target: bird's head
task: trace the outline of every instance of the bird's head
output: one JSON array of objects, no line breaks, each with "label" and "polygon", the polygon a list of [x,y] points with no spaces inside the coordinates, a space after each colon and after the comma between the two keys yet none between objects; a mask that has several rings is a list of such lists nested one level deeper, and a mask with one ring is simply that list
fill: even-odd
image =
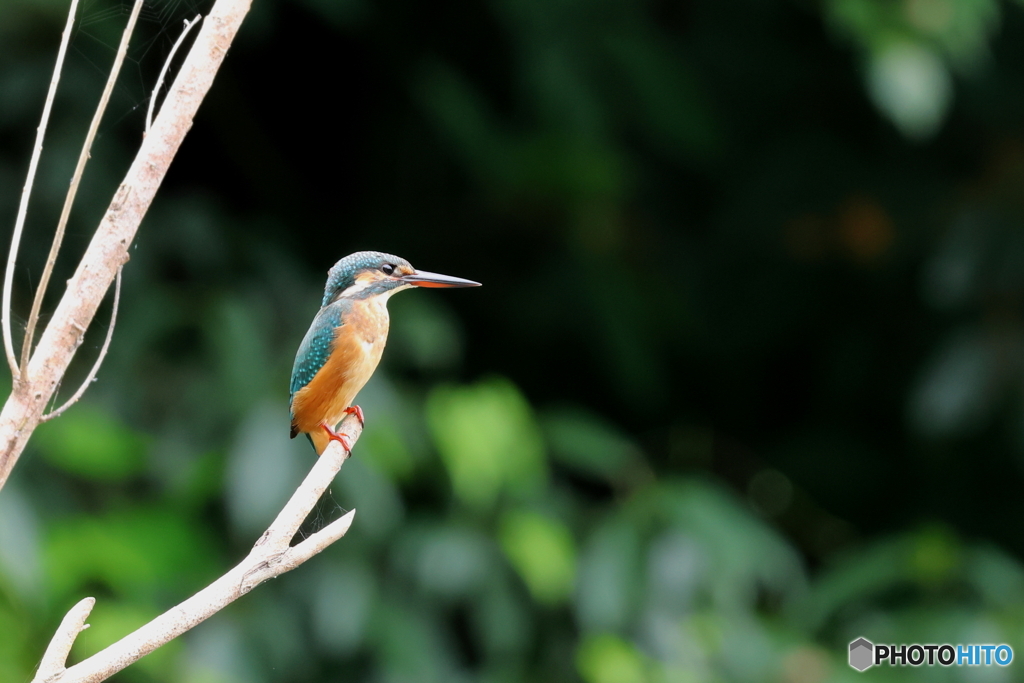
[{"label": "bird's head", "polygon": [[470,280],[417,270],[406,260],[397,256],[380,252],[366,251],[351,254],[338,261],[329,271],[322,306],[326,306],[340,298],[361,299],[377,296],[388,297],[398,291],[411,287],[473,287],[481,284]]}]

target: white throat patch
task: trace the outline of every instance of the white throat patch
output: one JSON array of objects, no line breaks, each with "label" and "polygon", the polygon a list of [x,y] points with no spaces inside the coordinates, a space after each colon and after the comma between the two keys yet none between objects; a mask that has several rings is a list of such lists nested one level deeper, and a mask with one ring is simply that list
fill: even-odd
[{"label": "white throat patch", "polygon": [[[369,287],[376,284],[377,280],[366,278],[357,278],[355,282],[339,294],[337,298],[356,298]],[[415,286],[410,283],[404,283],[400,285],[384,292],[377,297],[381,301],[387,301],[391,296],[397,292]]]}]

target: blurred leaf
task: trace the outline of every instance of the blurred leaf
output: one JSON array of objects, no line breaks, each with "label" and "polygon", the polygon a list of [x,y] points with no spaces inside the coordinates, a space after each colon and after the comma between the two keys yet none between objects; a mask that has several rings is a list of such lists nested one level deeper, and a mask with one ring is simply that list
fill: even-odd
[{"label": "blurred leaf", "polygon": [[289,440],[287,403],[283,400],[272,402],[266,399],[251,410],[239,427],[235,440],[228,454],[225,475],[227,510],[234,525],[241,532],[255,537],[269,525],[292,492],[302,480],[304,468],[311,467],[315,452],[303,436]]},{"label": "blurred leaf", "polygon": [[587,474],[613,481],[622,474],[623,470],[640,455],[635,445],[621,433],[595,416],[581,410],[563,409],[544,412],[542,423],[545,435],[550,445],[552,457],[562,463]]},{"label": "blurred leaf", "polygon": [[491,115],[479,93],[458,73],[451,67],[439,62],[431,62],[423,66],[415,91],[418,100],[467,165],[486,180],[501,178],[505,173],[503,161],[505,148],[504,142],[495,130]]},{"label": "blurred leaf", "polygon": [[[796,613],[814,630],[843,610],[863,610],[870,606],[878,607],[885,604],[885,597],[898,589],[916,589],[941,593],[948,591],[949,587],[969,576],[965,568],[972,567],[956,539],[938,528],[926,529],[878,541],[847,556],[826,571],[810,586],[810,590],[799,602]],[[1009,588],[1015,574],[988,559],[972,566],[982,572],[992,571],[993,580],[999,575]]]},{"label": "blurred leaf", "polygon": [[427,401],[427,418],[434,440],[451,477],[455,493],[466,504],[476,508],[488,508],[502,489],[521,495],[536,490],[546,479],[543,443],[529,405],[514,385],[505,379],[495,378],[465,387],[440,387],[431,393]]},{"label": "blurred leaf", "polygon": [[858,43],[867,60],[866,83],[869,93],[879,110],[887,116],[907,138],[919,140],[930,138],[937,132],[952,102],[953,84],[946,61],[964,71],[972,71],[989,59],[988,38],[1000,23],[1000,4],[995,0],[906,0],[898,3],[882,0],[831,0],[826,4],[828,16],[839,30]]},{"label": "blurred leaf", "polygon": [[401,522],[405,513],[403,501],[391,480],[384,476],[367,461],[352,457],[347,462],[337,481],[339,489],[338,498],[344,508],[354,508],[358,510],[354,531],[380,539],[387,538]]},{"label": "blurred leaf", "polygon": [[294,602],[290,597],[274,592],[270,592],[252,605],[252,612],[248,615],[252,622],[247,631],[254,639],[247,651],[247,659],[258,658],[261,665],[257,670],[264,667],[286,669],[294,678],[302,678],[308,676],[312,667],[306,635],[302,629],[303,615],[294,608]]},{"label": "blurred leaf", "polygon": [[376,600],[377,584],[372,568],[362,561],[355,559],[334,564],[322,563],[312,570],[317,574],[312,582],[307,583],[312,610],[313,634],[323,651],[333,655],[354,653],[362,645]]},{"label": "blurred leaf", "polygon": [[912,39],[942,50],[957,66],[970,70],[988,57],[987,38],[1000,24],[1000,4],[995,0],[905,0],[901,2],[888,2],[884,0],[831,0],[826,4],[829,17],[838,29],[852,37],[869,51],[876,51],[895,41]]},{"label": "blurred leaf", "polygon": [[753,614],[729,614],[725,616],[725,627],[722,631],[722,669],[727,678],[740,681],[756,681],[767,680],[774,674],[779,663],[779,643],[774,640],[772,632],[759,622]]},{"label": "blurred leaf", "polygon": [[868,73],[868,86],[869,92],[876,105],[897,127],[908,138],[919,140],[930,138],[938,131],[952,102],[953,90],[952,80],[939,55],[922,45],[907,41],[894,44],[878,51],[871,56]]},{"label": "blurred leaf", "polygon": [[[660,493],[660,502],[674,529],[667,532],[663,546],[652,544],[650,564],[652,577],[661,576],[667,594],[655,597],[663,604],[673,592],[682,590],[681,597],[686,595],[686,585],[698,577],[718,609],[746,611],[755,603],[760,592],[767,589],[783,597],[802,589],[805,579],[799,556],[777,533],[746,509],[732,496],[707,483],[691,481],[680,485],[665,486]],[[655,553],[666,553],[660,561]]]},{"label": "blurred leaf", "polygon": [[374,620],[372,625],[373,645],[386,680],[433,683],[452,680],[454,664],[444,641],[443,631],[428,612],[411,610],[391,596],[374,614]]},{"label": "blurred leaf", "polygon": [[101,517],[83,517],[66,519],[50,530],[45,540],[44,555],[50,594],[63,599],[69,593],[91,582],[100,581],[120,595],[151,596],[197,589],[215,573],[217,553],[200,526],[172,511],[153,508],[135,507],[129,510],[113,512]]},{"label": "blurred leaf", "polygon": [[599,631],[613,631],[620,632],[625,629],[640,603],[640,597],[643,593],[641,570],[640,541],[636,529],[626,521],[617,517],[609,520],[596,529],[581,553],[576,590],[576,599],[578,619],[582,626]]},{"label": "blurred leaf", "polygon": [[531,636],[538,625],[533,620],[529,605],[519,597],[505,579],[506,573],[493,572],[489,577],[489,584],[479,597],[473,600],[470,606],[472,623],[482,642],[482,648],[488,656],[502,659],[510,657],[521,660],[525,656],[531,642]]},{"label": "blurred leaf", "polygon": [[394,298],[389,304],[391,311],[391,323],[387,349],[392,359],[397,355],[404,356],[410,364],[421,370],[428,371],[449,370],[456,367],[461,358],[464,344],[459,322],[455,316],[437,297],[419,296],[407,296]]},{"label": "blurred leaf", "polygon": [[922,295],[928,303],[939,309],[957,309],[966,304],[977,295],[984,281],[984,253],[990,249],[993,236],[992,221],[974,208],[964,208],[955,218],[929,258],[923,273],[922,284]]},{"label": "blurred leaf", "polygon": [[241,621],[232,617],[231,612],[221,612],[217,617],[201,624],[182,637],[186,649],[179,661],[180,678],[176,679],[182,683],[263,683],[269,679],[262,674],[251,649],[243,641],[244,630]]},{"label": "blurred leaf", "polygon": [[269,379],[266,369],[270,366],[264,331],[268,326],[259,317],[263,310],[249,302],[230,296],[226,296],[218,300],[204,327],[209,330],[223,395],[230,401],[230,406],[238,410],[245,410],[263,393]]},{"label": "blurred leaf", "polygon": [[[420,97],[445,134],[453,140],[466,165],[476,173],[487,188],[508,199],[524,196],[537,203],[568,201],[574,203],[622,197],[630,179],[628,162],[617,148],[598,136],[582,134],[579,122],[520,133],[502,131],[480,93],[450,67],[436,64],[426,71],[419,90]],[[578,104],[576,99],[565,97],[564,87],[555,87],[550,90],[572,109]],[[552,74],[550,69],[540,68],[545,79]]]},{"label": "blurred leaf", "polygon": [[189,467],[185,468],[175,493],[186,505],[197,507],[211,500],[219,499],[224,489],[224,470],[225,458],[223,453],[215,451],[210,451],[201,454],[191,462]]},{"label": "blurred leaf", "polygon": [[954,573],[959,573],[963,563],[962,551],[955,538],[938,528],[929,528],[916,535],[910,562],[914,577],[923,584],[932,585],[947,583]]},{"label": "blurred leaf", "polygon": [[518,171],[513,185],[507,188],[513,196],[525,193],[535,201],[567,201],[572,204],[589,203],[599,198],[602,202],[619,199],[625,192],[629,182],[628,168],[624,158],[611,146],[592,140],[582,139],[574,135],[540,135],[519,141],[513,148],[513,162],[510,166]]},{"label": "blurred leaf", "polygon": [[642,656],[633,645],[610,634],[601,634],[587,637],[579,647],[577,654],[577,667],[582,678],[588,683],[643,683],[650,680]]},{"label": "blurred leaf", "polygon": [[[522,78],[540,127],[564,133],[577,140],[600,141],[607,133],[607,113],[598,96],[595,80],[589,76],[587,68],[591,59],[584,41],[551,40],[550,36],[541,34],[524,36],[530,43],[530,49],[524,52],[522,58]],[[550,21],[551,15],[546,12],[543,20]]]},{"label": "blurred leaf", "polygon": [[9,581],[19,597],[29,602],[35,602],[39,598],[44,587],[41,581],[39,523],[36,513],[23,491],[15,482],[8,481],[0,498],[0,586]]},{"label": "blurred leaf", "polygon": [[[139,628],[152,619],[159,615],[159,611],[132,603],[107,599],[98,602],[88,618],[89,628],[81,633],[75,641],[72,650],[72,659],[80,661],[98,652]],[[139,660],[132,665],[156,680],[165,678],[183,649],[183,643],[173,640]]]},{"label": "blurred leaf", "polygon": [[0,680],[9,681],[17,681],[28,680],[32,679],[32,669],[38,665],[39,655],[29,655],[30,631],[25,628],[26,622],[25,615],[19,615],[4,604],[2,591],[0,591],[0,634],[4,634],[0,641]]},{"label": "blurred leaf", "polygon": [[359,442],[360,455],[365,457],[391,479],[399,481],[405,480],[413,473],[415,464],[407,443],[402,437],[394,420],[387,414],[379,415],[375,414],[374,419],[368,422]]},{"label": "blurred leaf", "polygon": [[[647,575],[646,594],[651,610],[677,617],[690,611],[701,591],[714,588],[716,581],[737,570],[734,566],[717,566],[714,572],[708,569],[716,563],[709,549],[690,534],[678,529],[670,529],[654,537],[649,544],[645,565]],[[735,585],[734,590],[750,590],[748,586]]]},{"label": "blurred leaf", "polygon": [[938,437],[965,434],[980,428],[991,411],[1004,380],[1003,374],[999,372],[999,342],[983,329],[965,329],[957,331],[950,336],[924,368],[922,374],[910,396],[909,415],[913,425],[924,437]]},{"label": "blurred leaf", "polygon": [[417,529],[418,533],[411,535],[411,571],[425,591],[446,597],[469,596],[477,593],[490,573],[498,570],[491,555],[492,549],[487,538],[472,530],[452,525],[446,525],[425,529]]},{"label": "blurred leaf", "polygon": [[628,77],[628,85],[635,96],[625,110],[634,114],[635,126],[662,150],[703,161],[720,153],[723,142],[721,129],[715,118],[707,91],[700,84],[697,76],[684,57],[653,35],[639,33],[612,37],[607,42],[609,53]]},{"label": "blurred leaf", "polygon": [[143,436],[134,432],[113,418],[107,413],[87,404],[79,404],[57,419],[40,425],[33,437],[33,442],[46,460],[55,466],[82,477],[104,481],[122,481],[140,472],[144,466],[144,453],[147,441]]},{"label": "blurred leaf", "polygon": [[573,588],[576,572],[576,553],[571,533],[565,526],[547,517],[535,513],[523,511],[510,511],[503,516],[499,532],[502,548],[538,602],[550,605],[559,603],[569,596]]},{"label": "blurred leaf", "polygon": [[1024,569],[1018,560],[993,547],[981,547],[970,553],[966,561],[967,576],[978,593],[993,609],[1016,609],[1012,606],[1024,603]]}]

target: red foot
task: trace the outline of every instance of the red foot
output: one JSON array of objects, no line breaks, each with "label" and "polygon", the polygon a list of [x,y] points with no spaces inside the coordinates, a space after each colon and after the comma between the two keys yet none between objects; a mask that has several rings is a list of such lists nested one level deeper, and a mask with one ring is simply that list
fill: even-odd
[{"label": "red foot", "polygon": [[347,454],[351,455],[351,445],[348,439],[348,435],[334,430],[326,424],[322,423],[321,425],[328,435],[330,440],[338,441],[343,447]]},{"label": "red foot", "polygon": [[363,411],[359,405],[354,405],[345,409],[345,414],[354,414],[359,421],[361,426],[365,426],[365,419]]}]

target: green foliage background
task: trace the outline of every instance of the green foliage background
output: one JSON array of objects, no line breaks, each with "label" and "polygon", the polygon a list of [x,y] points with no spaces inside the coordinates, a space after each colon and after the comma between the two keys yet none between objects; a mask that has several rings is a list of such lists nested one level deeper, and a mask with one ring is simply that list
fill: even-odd
[{"label": "green foliage background", "polygon": [[[1005,642],[1024,653],[1024,396],[1024,202],[1024,9],[997,0],[496,0],[423,3],[382,0],[258,0],[132,249],[112,351],[85,401],[37,432],[0,499],[0,683],[28,681],[63,612],[87,594],[99,601],[72,659],[93,653],[205,585],[243,556],[313,461],[307,444],[287,440],[287,380],[295,349],[316,309],[325,269],[344,254],[371,247],[404,255],[419,267],[483,281],[481,290],[405,293],[392,300],[392,333],[382,367],[358,399],[369,417],[365,433],[308,530],[357,507],[351,534],[313,561],[256,591],[113,679],[127,683],[534,682],[848,681],[860,676],[846,665],[847,642]],[[25,315],[80,143],[128,9],[122,0],[83,0],[15,278],[17,314]],[[208,10],[205,0],[154,0],[148,3],[84,182],[55,284],[66,279],[130,161],[154,79],[184,19]],[[0,0],[0,218],[11,226],[66,7],[63,0]],[[1007,669],[872,669],[875,680],[1021,680],[1016,662]],[[103,336],[102,312],[61,392],[65,396],[85,373]]]}]

